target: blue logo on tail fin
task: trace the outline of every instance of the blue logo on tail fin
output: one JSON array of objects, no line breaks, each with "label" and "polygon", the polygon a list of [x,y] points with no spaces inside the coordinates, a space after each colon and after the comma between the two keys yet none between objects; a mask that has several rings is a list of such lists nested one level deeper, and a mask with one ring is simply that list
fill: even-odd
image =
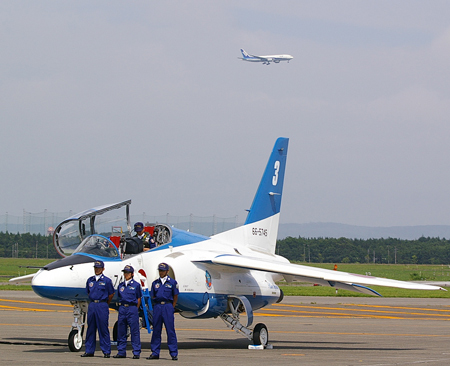
[{"label": "blue logo on tail fin", "polygon": [[253,223],[270,217],[280,212],[286,162],[289,138],[278,138],[275,144],[254,199],[246,220],[245,224]]},{"label": "blue logo on tail fin", "polygon": [[250,57],[244,49],[240,49],[242,54],[243,58],[250,58]]}]

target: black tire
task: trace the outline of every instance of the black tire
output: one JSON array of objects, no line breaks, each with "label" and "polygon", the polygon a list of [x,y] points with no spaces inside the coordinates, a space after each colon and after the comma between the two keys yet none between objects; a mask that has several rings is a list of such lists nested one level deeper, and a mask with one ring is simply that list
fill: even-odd
[{"label": "black tire", "polygon": [[283,300],[284,296],[284,292],[280,289],[280,295],[277,301],[275,302],[278,303],[279,303]]},{"label": "black tire", "polygon": [[259,323],[254,327],[253,334],[253,344],[256,345],[261,345],[265,346],[268,344],[269,338],[267,327],[263,323]]},{"label": "black tire", "polygon": [[118,336],[118,322],[117,320],[114,324],[113,329],[113,341],[116,342],[117,342]]},{"label": "black tire", "polygon": [[76,329],[72,329],[68,337],[68,345],[71,352],[78,352],[81,350],[83,343],[81,334],[79,337],[78,334],[78,330]]}]

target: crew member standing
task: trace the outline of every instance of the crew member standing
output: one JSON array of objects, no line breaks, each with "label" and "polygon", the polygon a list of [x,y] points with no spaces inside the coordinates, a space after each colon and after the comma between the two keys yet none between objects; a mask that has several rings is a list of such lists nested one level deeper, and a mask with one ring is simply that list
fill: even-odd
[{"label": "crew member standing", "polygon": [[122,271],[124,273],[125,281],[119,284],[118,291],[119,303],[118,328],[117,346],[118,352],[113,358],[126,358],[127,334],[127,326],[130,326],[131,342],[133,350],[133,359],[140,359],[141,348],[139,322],[139,308],[141,304],[142,292],[140,284],[133,279],[134,275],[134,268],[127,264]]},{"label": "crew member standing", "polygon": [[151,348],[152,354],[146,359],[159,359],[161,340],[162,325],[164,324],[166,330],[168,347],[172,360],[178,360],[178,355],[177,340],[174,323],[174,311],[179,292],[178,283],[173,279],[168,276],[169,266],[165,263],[160,263],[158,267],[160,277],[152,283],[151,291],[150,295],[152,300],[153,308],[153,329],[151,343]]},{"label": "crew member standing", "polygon": [[86,290],[90,300],[87,316],[87,329],[85,347],[85,353],[80,357],[93,357],[96,349],[96,331],[98,330],[100,346],[105,358],[109,358],[111,351],[111,345],[109,329],[109,305],[114,295],[114,289],[111,279],[103,275],[104,267],[104,263],[98,259],[94,264],[95,275],[89,278],[86,283]]}]

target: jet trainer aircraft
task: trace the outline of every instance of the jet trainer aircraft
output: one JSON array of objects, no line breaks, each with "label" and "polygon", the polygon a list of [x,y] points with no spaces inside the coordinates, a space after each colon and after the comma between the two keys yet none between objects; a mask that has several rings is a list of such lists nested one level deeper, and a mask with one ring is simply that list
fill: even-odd
[{"label": "jet trainer aircraft", "polygon": [[[158,244],[156,248],[143,252],[132,241],[129,214],[130,200],[87,210],[64,220],[55,230],[53,240],[56,248],[63,258],[49,264],[34,274],[16,278],[10,281],[20,281],[32,279],[32,288],[39,295],[46,298],[70,301],[74,308],[72,328],[68,338],[69,348],[78,352],[81,348],[88,299],[85,288],[87,278],[93,274],[93,262],[99,259],[105,262],[105,275],[111,278],[116,289],[122,278],[124,265],[129,264],[135,268],[135,278],[141,281],[145,292],[151,282],[158,277],[157,267],[160,262],[166,262],[170,267],[170,276],[178,280],[180,292],[175,310],[184,318],[220,318],[231,328],[255,344],[266,346],[269,340],[267,327],[259,322],[252,330],[253,311],[283,300],[283,293],[275,282],[285,278],[289,283],[292,279],[374,295],[382,296],[367,286],[373,285],[422,290],[437,290],[442,288],[434,286],[354,274],[293,264],[275,252],[288,148],[288,138],[279,138],[275,143],[244,225],[210,237],[204,236],[181,230],[162,224],[155,224],[148,228]],[[150,333],[147,309],[141,312]],[[124,211],[123,219],[118,215],[119,211]],[[111,305],[117,300],[117,294]],[[148,297],[144,303],[148,304]]]},{"label": "jet trainer aircraft", "polygon": [[280,61],[285,61],[289,62],[294,57],[290,55],[271,55],[263,56],[251,55],[247,53],[244,49],[240,49],[243,57],[238,59],[240,59],[245,61],[254,62],[261,62],[266,65],[269,65],[271,61],[272,62],[276,63],[280,63]]}]

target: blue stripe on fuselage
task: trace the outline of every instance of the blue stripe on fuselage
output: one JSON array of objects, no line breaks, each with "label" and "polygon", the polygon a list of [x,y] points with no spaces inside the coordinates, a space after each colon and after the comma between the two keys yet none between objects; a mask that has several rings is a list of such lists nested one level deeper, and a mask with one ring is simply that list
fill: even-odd
[{"label": "blue stripe on fuselage", "polygon": [[48,286],[32,286],[34,292],[42,297],[47,298],[54,300],[65,301],[75,300],[80,301],[89,301],[88,295],[85,288],[62,287]]},{"label": "blue stripe on fuselage", "polygon": [[[60,301],[68,301],[72,300],[81,301],[89,301],[89,299],[85,288],[60,287],[42,286],[32,286],[35,293],[42,297]],[[177,308],[182,311],[186,311],[193,312],[201,310],[206,304],[205,297],[205,293],[180,293],[178,299]],[[201,318],[207,318],[216,317],[222,313],[227,309],[227,304],[228,294],[224,294],[208,293],[206,300],[209,299],[209,306],[208,311],[198,317]],[[268,305],[274,303],[278,300],[278,297],[257,295],[253,296],[246,296],[250,303],[254,311]],[[112,304],[118,301],[116,293],[111,303]]]},{"label": "blue stripe on fuselage", "polygon": [[172,242],[157,247],[151,250],[152,252],[169,248],[169,246],[176,247],[192,244],[208,240],[211,238],[206,236],[201,235],[174,228],[172,228]]}]

